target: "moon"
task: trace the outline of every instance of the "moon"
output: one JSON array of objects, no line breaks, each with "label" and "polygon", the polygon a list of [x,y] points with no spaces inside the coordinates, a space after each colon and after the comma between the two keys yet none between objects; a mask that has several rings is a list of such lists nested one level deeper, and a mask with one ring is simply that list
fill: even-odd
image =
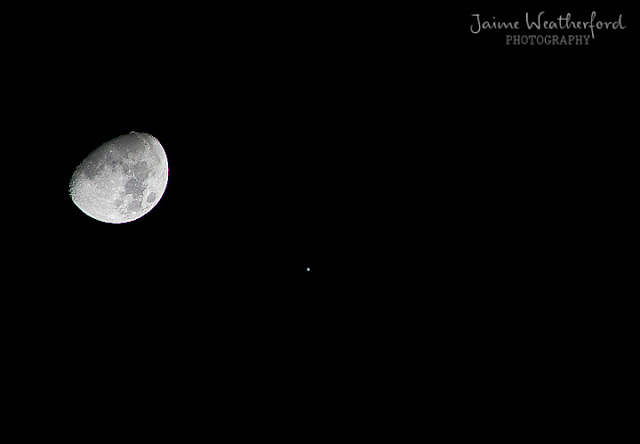
[{"label": "moon", "polygon": [[155,207],[164,193],[168,182],[168,161],[164,149],[158,140],[150,134],[131,132],[103,144],[88,155],[76,169],[72,176],[69,187],[69,191],[72,201],[82,212],[98,221],[115,224],[127,223],[142,217]]}]

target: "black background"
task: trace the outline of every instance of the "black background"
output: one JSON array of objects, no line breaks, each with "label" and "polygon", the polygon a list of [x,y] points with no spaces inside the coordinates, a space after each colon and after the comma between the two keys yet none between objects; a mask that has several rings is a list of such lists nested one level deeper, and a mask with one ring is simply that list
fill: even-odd
[{"label": "black background", "polygon": [[[485,6],[419,13],[369,5],[243,6],[228,8],[187,5],[116,5],[109,3],[79,12],[51,5],[10,36],[12,83],[17,97],[7,133],[16,138],[18,171],[31,173],[11,183],[12,204],[11,275],[19,284],[6,312],[18,327],[10,331],[19,347],[34,396],[44,394],[52,409],[63,397],[77,409],[103,398],[106,406],[143,406],[149,418],[177,417],[176,402],[208,411],[198,393],[233,393],[223,410],[243,413],[246,401],[263,413],[277,405],[303,429],[320,429],[327,410],[342,410],[346,423],[356,419],[350,407],[392,395],[379,389],[379,372],[428,352],[432,368],[453,378],[458,391],[479,390],[473,382],[497,375],[516,381],[532,355],[541,367],[551,354],[564,362],[568,379],[595,356],[593,350],[612,349],[628,326],[621,316],[630,302],[616,290],[629,267],[632,161],[631,117],[636,101],[633,35],[635,20],[625,9],[579,6],[563,8]],[[72,171],[95,147],[128,131],[149,132],[161,141],[169,160],[169,183],[164,196],[150,213],[131,224],[111,225],[92,220],[76,208],[67,194]],[[549,18],[569,11],[577,21],[596,9],[601,20],[615,20],[621,12],[627,31],[597,31],[589,46],[541,47],[505,46],[504,31],[469,32],[474,13],[514,20],[545,9]],[[472,380],[464,368],[494,369],[509,360],[513,372],[479,371]],[[38,204],[26,204],[15,191],[26,189]]]},{"label": "black background", "polygon": [[[471,400],[468,408],[451,408],[478,420],[478,428],[508,434],[557,427],[553,415],[579,419],[595,414],[606,424],[608,415],[596,406],[613,395],[606,389],[620,390],[630,365],[626,351],[633,324],[628,314],[636,304],[626,291],[632,266],[631,252],[637,243],[632,227],[636,220],[631,207],[635,157],[632,117],[637,104],[636,69],[633,62],[636,19],[631,12],[614,4],[547,5],[540,3],[512,6],[484,4],[465,8],[453,42],[456,49],[444,56],[451,65],[449,106],[445,108],[451,144],[445,157],[448,201],[443,217],[447,224],[440,234],[449,248],[441,255],[449,290],[447,301],[437,305],[448,334],[438,337],[446,346],[447,368],[459,400]],[[485,19],[518,20],[523,29],[525,12],[535,16],[543,10],[548,20],[570,12],[574,20],[588,20],[594,9],[599,20],[616,20],[621,13],[627,29],[618,31],[597,30],[587,46],[506,46],[505,34],[530,34],[526,31],[483,31],[475,36],[469,31],[477,12]]]},{"label": "black background", "polygon": [[[460,133],[459,146],[468,145],[459,151],[458,166],[468,180],[462,180],[460,194],[466,206],[465,217],[459,219],[479,255],[470,259],[477,262],[483,256],[494,265],[497,274],[504,275],[503,267],[518,276],[513,282],[503,279],[497,281],[520,288],[524,276],[547,287],[543,275],[555,281],[561,276],[571,275],[572,285],[583,283],[595,268],[604,273],[602,257],[622,257],[610,249],[629,241],[623,234],[622,226],[631,222],[627,201],[632,173],[628,168],[635,156],[630,148],[631,109],[638,97],[631,80],[636,71],[631,60],[633,18],[621,9],[582,6],[578,9],[538,5],[512,8],[497,7],[469,8],[468,13],[480,13],[483,19],[519,20],[523,29],[525,11],[534,16],[542,10],[548,20],[571,11],[573,20],[588,20],[593,9],[600,20],[616,20],[622,12],[627,29],[618,31],[596,31],[588,46],[513,46],[505,44],[505,34],[531,34],[527,31],[482,31],[478,36],[468,32],[462,41],[466,48],[464,62],[460,63],[460,105],[452,110],[464,120],[465,131]],[[479,267],[481,275],[487,275],[485,267]]]}]

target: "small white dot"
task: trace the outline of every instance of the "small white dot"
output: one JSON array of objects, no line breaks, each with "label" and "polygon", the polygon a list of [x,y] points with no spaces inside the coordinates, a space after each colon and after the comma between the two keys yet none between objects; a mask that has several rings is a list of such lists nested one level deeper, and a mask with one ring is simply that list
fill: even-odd
[{"label": "small white dot", "polygon": [[307,271],[311,271],[310,270],[309,266],[308,268],[306,268]]}]

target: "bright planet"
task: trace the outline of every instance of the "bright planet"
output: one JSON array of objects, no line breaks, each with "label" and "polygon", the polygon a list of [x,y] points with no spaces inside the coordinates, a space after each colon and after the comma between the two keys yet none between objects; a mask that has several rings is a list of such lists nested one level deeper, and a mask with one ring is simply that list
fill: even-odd
[{"label": "bright planet", "polygon": [[76,169],[70,181],[69,192],[72,200],[77,207],[87,215],[102,222],[117,224],[130,222],[142,217],[155,207],[164,193],[168,182],[168,161],[164,149],[158,140],[150,134],[131,132],[103,144],[88,155]]}]

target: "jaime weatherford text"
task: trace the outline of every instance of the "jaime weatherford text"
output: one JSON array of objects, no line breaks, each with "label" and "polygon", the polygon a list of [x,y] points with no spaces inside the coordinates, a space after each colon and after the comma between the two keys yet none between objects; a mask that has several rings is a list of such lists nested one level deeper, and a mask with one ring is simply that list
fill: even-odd
[{"label": "jaime weatherford text", "polygon": [[[590,35],[583,34],[575,35],[506,35],[506,44],[525,44],[556,45],[589,44],[589,38],[595,39],[595,30],[609,29],[616,30],[623,30],[627,28],[622,22],[622,14],[614,21],[606,21],[596,20],[596,11],[592,11],[589,21],[584,21],[573,20],[570,13],[558,16],[555,20],[546,20],[545,11],[541,11],[535,18],[531,17],[527,11],[525,15],[525,22],[527,30],[590,30]],[[483,30],[521,30],[520,21],[498,21],[494,16],[492,21],[481,19],[480,14],[471,14],[475,19],[469,30],[474,34],[478,34]]]}]

